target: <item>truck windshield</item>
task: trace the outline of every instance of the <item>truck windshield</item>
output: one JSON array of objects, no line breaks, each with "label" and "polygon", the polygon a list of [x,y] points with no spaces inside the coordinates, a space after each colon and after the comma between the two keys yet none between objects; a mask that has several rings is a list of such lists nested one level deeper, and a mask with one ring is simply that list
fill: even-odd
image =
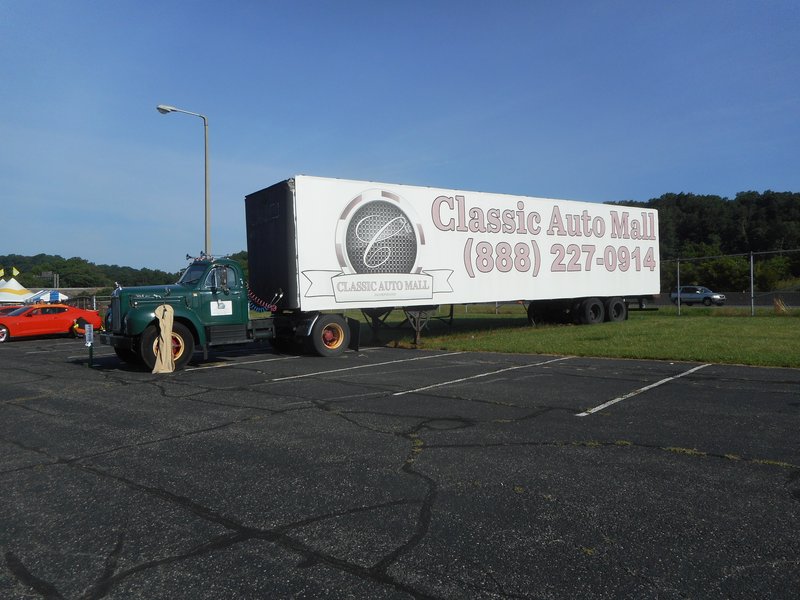
[{"label": "truck windshield", "polygon": [[195,285],[206,271],[207,265],[203,264],[192,264],[184,271],[177,283],[184,285]]}]

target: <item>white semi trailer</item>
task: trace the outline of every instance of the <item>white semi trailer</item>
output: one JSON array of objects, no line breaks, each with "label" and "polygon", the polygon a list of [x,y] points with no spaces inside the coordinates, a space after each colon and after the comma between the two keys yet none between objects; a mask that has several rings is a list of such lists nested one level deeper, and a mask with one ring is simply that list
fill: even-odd
[{"label": "white semi trailer", "polygon": [[[373,316],[397,307],[411,309],[436,305],[524,301],[531,321],[565,319],[586,324],[626,319],[629,303],[641,306],[660,289],[657,211],[583,202],[306,176],[298,176],[246,196],[246,203],[250,290],[259,298],[274,299],[279,313],[316,316],[320,311],[359,309]],[[303,326],[278,327],[277,337],[295,336],[308,330],[306,317],[298,316]]]}]

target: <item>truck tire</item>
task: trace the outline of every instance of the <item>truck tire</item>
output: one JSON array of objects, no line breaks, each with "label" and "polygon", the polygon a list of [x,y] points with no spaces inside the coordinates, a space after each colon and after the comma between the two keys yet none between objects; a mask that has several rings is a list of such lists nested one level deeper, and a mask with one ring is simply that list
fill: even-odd
[{"label": "truck tire", "polygon": [[335,356],[341,354],[349,346],[350,340],[350,330],[345,319],[342,316],[334,314],[323,314],[317,319],[312,328],[308,348],[320,356],[327,357]]},{"label": "truck tire", "polygon": [[621,297],[612,297],[605,301],[604,306],[606,315],[605,316],[606,320],[610,322],[618,322],[626,320],[627,316],[627,306]]},{"label": "truck tire", "polygon": [[587,298],[579,303],[578,313],[577,317],[580,324],[585,324],[590,325],[604,322],[605,317],[605,311],[603,303],[599,298]]},{"label": "truck tire", "polygon": [[564,312],[551,303],[540,301],[531,301],[527,308],[527,316],[529,325],[536,326],[545,323],[554,323],[563,322]]},{"label": "truck tire", "polygon": [[[194,352],[194,339],[188,328],[179,322],[174,322],[172,332],[172,344],[173,356],[175,363],[175,370],[180,370],[188,363]],[[156,358],[156,348],[159,336],[159,328],[154,324],[146,328],[141,337],[139,353],[141,360],[147,369],[152,371],[154,367]]]}]

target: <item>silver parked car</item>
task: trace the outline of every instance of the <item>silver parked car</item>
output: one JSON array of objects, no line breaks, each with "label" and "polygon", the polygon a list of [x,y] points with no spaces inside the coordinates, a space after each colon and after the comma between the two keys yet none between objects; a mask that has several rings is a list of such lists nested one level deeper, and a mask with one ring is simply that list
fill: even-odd
[{"label": "silver parked car", "polygon": [[[724,294],[716,293],[705,287],[699,286],[682,286],[680,289],[680,302],[689,306],[696,303],[698,304],[702,303],[706,306],[710,306],[714,304],[721,307],[726,301],[726,297]],[[674,304],[678,303],[678,294],[677,290],[672,292],[670,296],[671,300]]]}]

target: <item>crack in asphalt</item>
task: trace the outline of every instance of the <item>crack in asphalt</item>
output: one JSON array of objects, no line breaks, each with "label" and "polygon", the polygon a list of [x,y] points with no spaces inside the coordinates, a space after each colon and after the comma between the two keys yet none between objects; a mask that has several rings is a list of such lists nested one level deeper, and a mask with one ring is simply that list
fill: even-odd
[{"label": "crack in asphalt", "polygon": [[[183,553],[141,563],[120,572],[115,572],[118,557],[121,553],[124,536],[120,535],[114,548],[106,559],[104,570],[88,591],[81,595],[80,599],[97,600],[106,596],[123,580],[144,570],[191,558],[255,539],[273,543],[302,556],[301,566],[323,563],[361,578],[392,587],[419,599],[436,598],[395,579],[387,571],[398,557],[417,544],[425,535],[430,519],[431,504],[435,496],[429,491],[422,503],[422,523],[406,543],[401,545],[371,567],[365,567],[318,550],[287,534],[288,531],[340,516],[366,512],[388,507],[420,503],[415,500],[404,499],[320,515],[270,529],[262,529],[247,526],[230,517],[221,514],[189,498],[155,487],[145,485],[96,467],[71,461],[63,461],[71,466],[93,474],[99,477],[113,480],[133,490],[147,494],[186,510],[202,520],[214,523],[230,530],[230,534],[219,536],[196,546]],[[20,558],[9,551],[5,554],[6,564],[10,571],[19,581],[47,598],[64,598],[54,585],[37,577],[28,570]]]},{"label": "crack in asphalt", "polygon": [[[322,563],[362,579],[390,587],[416,598],[436,598],[392,576],[390,568],[420,544],[429,532],[434,508],[438,495],[438,482],[415,467],[423,454],[441,449],[487,449],[497,447],[533,447],[627,448],[673,452],[677,449],[650,444],[615,441],[558,441],[470,443],[426,443],[422,436],[427,432],[473,428],[482,424],[499,422],[512,424],[532,420],[554,411],[575,412],[563,407],[543,406],[519,416],[506,419],[478,419],[455,414],[437,417],[358,409],[342,409],[337,404],[351,399],[389,397],[394,392],[385,390],[323,399],[308,398],[300,393],[271,394],[258,388],[281,382],[263,381],[226,389],[227,394],[237,391],[266,394],[275,399],[302,399],[308,406],[281,409],[208,400],[201,397],[218,390],[210,385],[185,384],[176,378],[157,381],[132,381],[100,371],[109,383],[155,387],[162,398],[174,401],[187,401],[275,415],[299,411],[319,410],[336,417],[355,427],[377,434],[399,437],[408,443],[409,449],[398,470],[423,483],[424,491],[419,498],[404,498],[367,506],[359,506],[302,519],[270,528],[251,527],[194,500],[158,487],[146,485],[88,463],[93,459],[126,450],[160,444],[256,421],[264,417],[259,414],[169,436],[120,446],[76,457],[53,456],[43,449],[4,439],[5,443],[48,457],[50,461],[4,471],[0,475],[36,468],[63,465],[107,479],[185,510],[203,521],[221,526],[228,531],[195,545],[184,552],[146,561],[119,571],[119,561],[125,545],[125,531],[118,532],[112,548],[105,558],[102,570],[79,597],[83,600],[98,600],[107,596],[123,581],[145,571],[229,548],[253,540],[261,540],[278,546],[299,556],[298,567],[308,567]],[[418,513],[408,537],[370,566],[364,566],[323,551],[292,536],[291,532],[328,519],[400,506],[418,506]],[[800,501],[800,466],[777,461],[692,450],[684,455],[737,462],[744,465],[770,466],[794,471],[787,476],[786,490],[795,500]],[[20,582],[45,598],[63,599],[56,586],[31,572],[20,557],[8,549],[4,557],[9,572]],[[400,432],[360,422],[358,416],[409,419],[416,422]],[[476,403],[516,409],[526,408],[512,403],[440,394],[424,394],[438,400]],[[41,399],[43,395],[4,401],[5,406],[47,414],[19,402]],[[491,572],[485,572],[493,587],[492,592],[510,598],[522,597],[505,590]],[[198,388],[191,393],[182,395],[168,393],[170,386]],[[351,384],[346,379],[338,378],[338,383]],[[474,590],[485,591],[480,586],[470,585]],[[42,382],[50,377],[39,373]]]},{"label": "crack in asphalt", "polygon": [[[303,564],[310,565],[322,562],[356,576],[390,586],[415,598],[433,598],[392,577],[387,571],[397,559],[417,545],[424,538],[430,524],[431,508],[436,496],[436,484],[432,479],[404,465],[402,469],[410,475],[421,479],[427,484],[427,491],[421,501],[402,500],[320,516],[266,530],[248,527],[230,518],[222,516],[192,500],[158,488],[144,485],[81,462],[123,450],[163,443],[256,420],[261,417],[251,416],[210,427],[144,442],[124,445],[83,456],[69,458],[52,456],[45,450],[12,440],[5,440],[14,446],[49,457],[51,461],[4,472],[0,474],[60,464],[90,472],[97,476],[117,481],[129,487],[179,506],[206,521],[216,523],[235,532],[221,540],[202,544],[187,553],[141,564],[119,573],[113,573],[116,566],[116,557],[123,547],[121,538],[107,559],[105,572],[81,598],[94,600],[105,597],[120,581],[141,571],[254,539],[275,543],[304,557]],[[367,568],[320,551],[289,536],[286,531],[337,516],[392,506],[417,503],[421,505],[419,517],[410,537],[371,567]],[[36,591],[46,598],[63,598],[54,586],[29,572],[21,559],[9,551],[6,555],[6,563],[10,571],[20,582]],[[325,412],[336,415],[336,411],[320,406]],[[356,422],[346,419],[356,427],[363,427]],[[184,396],[172,399],[188,399]],[[189,401],[198,401],[190,396]]]},{"label": "crack in asphalt", "polygon": [[57,588],[48,582],[38,578],[29,571],[18,557],[10,551],[7,551],[4,556],[5,562],[8,569],[11,573],[19,582],[37,592],[44,598],[48,600],[62,599],[64,597],[58,592]]}]

